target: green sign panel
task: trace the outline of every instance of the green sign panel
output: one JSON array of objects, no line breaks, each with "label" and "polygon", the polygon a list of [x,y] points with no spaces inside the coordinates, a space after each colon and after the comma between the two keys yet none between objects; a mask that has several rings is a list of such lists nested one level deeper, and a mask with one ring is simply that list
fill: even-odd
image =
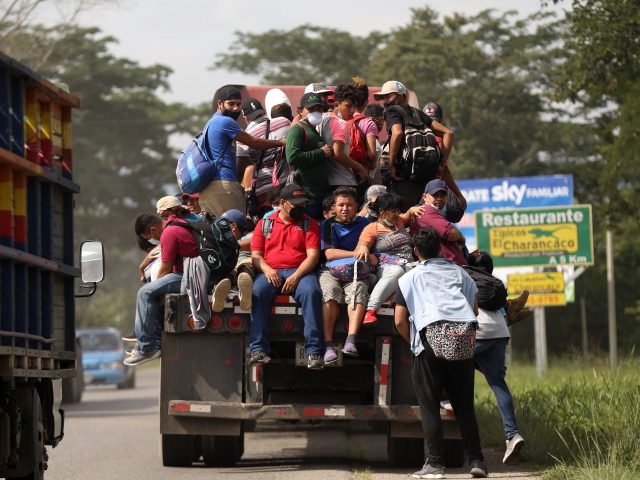
[{"label": "green sign panel", "polygon": [[487,251],[493,258],[494,266],[499,267],[562,265],[579,265],[584,266],[593,264],[592,222],[591,205],[568,206],[501,210],[484,210],[475,212],[477,249]]}]

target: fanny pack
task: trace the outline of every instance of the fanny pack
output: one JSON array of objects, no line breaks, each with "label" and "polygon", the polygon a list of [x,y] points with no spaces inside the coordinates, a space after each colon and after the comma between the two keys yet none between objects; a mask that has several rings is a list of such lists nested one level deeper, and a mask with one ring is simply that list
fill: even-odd
[{"label": "fanny pack", "polygon": [[422,340],[428,342],[436,357],[450,361],[454,361],[467,360],[473,358],[476,332],[476,322],[454,322],[445,320],[432,323],[427,326],[421,333]]},{"label": "fanny pack", "polygon": [[404,266],[409,262],[406,259],[398,256],[384,253],[377,254],[379,263],[382,265],[395,265]]},{"label": "fanny pack", "polygon": [[326,262],[325,266],[336,279],[342,282],[348,282],[356,280],[363,280],[371,273],[371,265],[366,262],[359,261],[354,258],[346,258]]}]

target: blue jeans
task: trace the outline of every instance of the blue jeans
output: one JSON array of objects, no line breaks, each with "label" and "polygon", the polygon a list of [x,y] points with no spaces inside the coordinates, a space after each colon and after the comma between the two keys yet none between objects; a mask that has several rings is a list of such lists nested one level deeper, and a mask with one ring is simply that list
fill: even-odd
[{"label": "blue jeans", "polygon": [[487,382],[494,394],[502,417],[505,434],[507,439],[512,438],[518,431],[515,414],[514,402],[508,386],[505,381],[506,370],[505,357],[506,348],[509,342],[509,338],[498,338],[494,339],[477,339],[475,344],[474,355],[476,365],[486,378]]},{"label": "blue jeans", "polygon": [[154,281],[144,284],[139,290],[137,296],[135,324],[135,332],[137,339],[137,349],[142,352],[147,352],[160,349],[161,335],[163,324],[163,312],[165,293],[179,293],[182,278],[182,274],[178,273],[170,273]]},{"label": "blue jeans", "polygon": [[[322,355],[324,351],[324,343],[322,335],[322,295],[317,276],[313,272],[301,278],[292,296],[295,300],[301,304],[304,323],[305,353],[309,355]],[[280,288],[270,284],[264,274],[260,273],[256,278],[253,285],[251,319],[251,325],[249,337],[250,351],[256,350],[268,353],[270,349],[269,342],[269,323],[273,301],[276,296],[281,293]],[[284,281],[294,273],[297,269],[277,269],[280,276]]]}]

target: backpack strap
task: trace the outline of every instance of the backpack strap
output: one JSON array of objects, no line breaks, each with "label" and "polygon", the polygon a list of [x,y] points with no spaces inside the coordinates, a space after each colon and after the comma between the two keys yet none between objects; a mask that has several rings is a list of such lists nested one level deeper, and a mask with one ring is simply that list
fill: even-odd
[{"label": "backpack strap", "polygon": [[[260,157],[254,168],[253,177],[256,178],[262,166],[267,149],[261,151]],[[270,133],[270,119],[266,116],[260,123],[266,122],[265,131],[265,136],[264,138],[268,140]]]}]

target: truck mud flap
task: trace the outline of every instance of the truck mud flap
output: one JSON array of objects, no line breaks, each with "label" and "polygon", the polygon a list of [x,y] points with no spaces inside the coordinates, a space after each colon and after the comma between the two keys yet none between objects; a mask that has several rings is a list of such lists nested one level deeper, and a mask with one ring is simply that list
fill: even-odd
[{"label": "truck mud flap", "polygon": [[[244,420],[356,420],[377,421],[416,422],[420,421],[420,411],[418,406],[398,405],[308,405],[292,404],[266,405],[255,403],[241,403],[170,400],[167,415],[179,417],[193,417],[218,418]],[[446,420],[454,420],[453,412],[441,408],[441,419]]]}]

